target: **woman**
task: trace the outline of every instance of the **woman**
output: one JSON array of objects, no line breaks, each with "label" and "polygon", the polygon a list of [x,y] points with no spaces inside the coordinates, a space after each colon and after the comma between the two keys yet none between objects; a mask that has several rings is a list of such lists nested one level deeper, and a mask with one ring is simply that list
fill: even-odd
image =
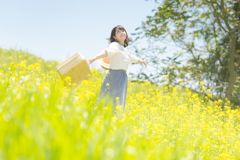
[{"label": "woman", "polygon": [[127,47],[130,40],[128,37],[127,30],[126,32],[125,28],[120,25],[116,26],[112,30],[110,38],[110,43],[109,47],[100,52],[99,54],[92,58],[88,59],[89,64],[90,64],[96,60],[102,58],[107,57],[110,59],[109,72],[104,79],[100,90],[99,99],[104,99],[102,98],[108,97],[108,101],[113,103],[113,106],[120,105],[122,106],[122,109],[124,109],[125,105],[127,90],[128,79],[127,76],[126,72],[130,63],[143,63],[147,68],[147,64],[145,60],[142,60],[135,56],[130,54],[126,48]]}]

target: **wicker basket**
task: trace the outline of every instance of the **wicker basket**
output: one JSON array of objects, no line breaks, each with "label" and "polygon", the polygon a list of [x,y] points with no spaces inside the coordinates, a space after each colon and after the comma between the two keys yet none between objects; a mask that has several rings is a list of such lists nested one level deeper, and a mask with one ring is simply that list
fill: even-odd
[{"label": "wicker basket", "polygon": [[56,66],[56,68],[60,76],[64,81],[66,77],[71,77],[71,83],[81,84],[82,81],[85,80],[89,79],[91,76],[91,72],[89,66],[87,62],[84,58],[80,52],[78,52],[63,62]]}]

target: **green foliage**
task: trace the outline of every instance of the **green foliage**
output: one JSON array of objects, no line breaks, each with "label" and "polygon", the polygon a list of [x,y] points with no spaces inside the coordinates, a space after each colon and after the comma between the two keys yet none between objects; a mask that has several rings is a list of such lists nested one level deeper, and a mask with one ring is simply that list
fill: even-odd
[{"label": "green foliage", "polygon": [[[179,85],[193,89],[200,92],[198,82],[204,81],[205,87],[211,89],[216,97],[232,99],[230,100],[236,104],[240,104],[239,97],[239,85],[240,71],[238,66],[240,65],[239,56],[240,37],[240,2],[236,0],[232,1],[219,1],[208,0],[204,1],[200,0],[186,0],[182,1],[176,0],[170,0],[157,2],[158,7],[152,11],[154,12],[152,16],[148,16],[146,21],[142,23],[142,26],[137,28],[134,34],[136,36],[135,43],[142,39],[147,39],[149,42],[149,48],[138,49],[140,46],[134,46],[135,52],[141,57],[147,59],[148,63],[155,70],[151,73],[145,73],[141,72],[132,76],[153,82],[154,83],[163,83],[167,82],[162,78],[166,75],[170,76],[168,83],[175,85]],[[173,56],[162,59],[162,53],[166,54],[166,48],[159,47],[158,42],[160,42],[174,46],[180,49],[179,51],[173,54]],[[178,80],[183,80],[184,82],[180,84]]]}]

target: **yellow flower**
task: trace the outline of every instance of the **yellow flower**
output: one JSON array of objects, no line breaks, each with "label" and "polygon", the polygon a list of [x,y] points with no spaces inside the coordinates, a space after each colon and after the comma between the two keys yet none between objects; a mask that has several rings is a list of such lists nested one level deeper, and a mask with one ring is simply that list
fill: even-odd
[{"label": "yellow flower", "polygon": [[212,98],[212,94],[208,94],[208,97]]},{"label": "yellow flower", "polygon": [[72,86],[76,86],[78,84],[74,83],[73,82]]},{"label": "yellow flower", "polygon": [[56,74],[58,72],[54,71],[50,71],[51,74]]},{"label": "yellow flower", "polygon": [[148,85],[149,87],[151,83],[149,82],[145,82],[144,86],[148,87]]},{"label": "yellow flower", "polygon": [[32,64],[28,66],[28,69],[30,69],[34,68],[34,64],[33,66]]},{"label": "yellow flower", "polygon": [[42,67],[38,66],[34,69],[36,70],[40,70],[41,68]]},{"label": "yellow flower", "polygon": [[114,124],[117,120],[117,117],[113,116],[115,117],[112,117],[112,121]]},{"label": "yellow flower", "polygon": [[71,77],[67,76],[65,79],[65,81],[70,81],[71,79]]},{"label": "yellow flower", "polygon": [[122,106],[121,105],[117,105],[116,108],[117,110],[121,110],[122,108]]}]

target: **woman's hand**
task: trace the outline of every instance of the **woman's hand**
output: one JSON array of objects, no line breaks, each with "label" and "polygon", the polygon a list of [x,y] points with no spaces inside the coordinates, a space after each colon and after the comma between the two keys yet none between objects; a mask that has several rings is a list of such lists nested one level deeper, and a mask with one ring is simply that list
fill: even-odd
[{"label": "woman's hand", "polygon": [[143,63],[147,69],[147,63],[145,59],[140,61],[142,62],[140,63]]},{"label": "woman's hand", "polygon": [[87,61],[89,65],[95,61],[97,59],[95,57],[87,59]]}]

